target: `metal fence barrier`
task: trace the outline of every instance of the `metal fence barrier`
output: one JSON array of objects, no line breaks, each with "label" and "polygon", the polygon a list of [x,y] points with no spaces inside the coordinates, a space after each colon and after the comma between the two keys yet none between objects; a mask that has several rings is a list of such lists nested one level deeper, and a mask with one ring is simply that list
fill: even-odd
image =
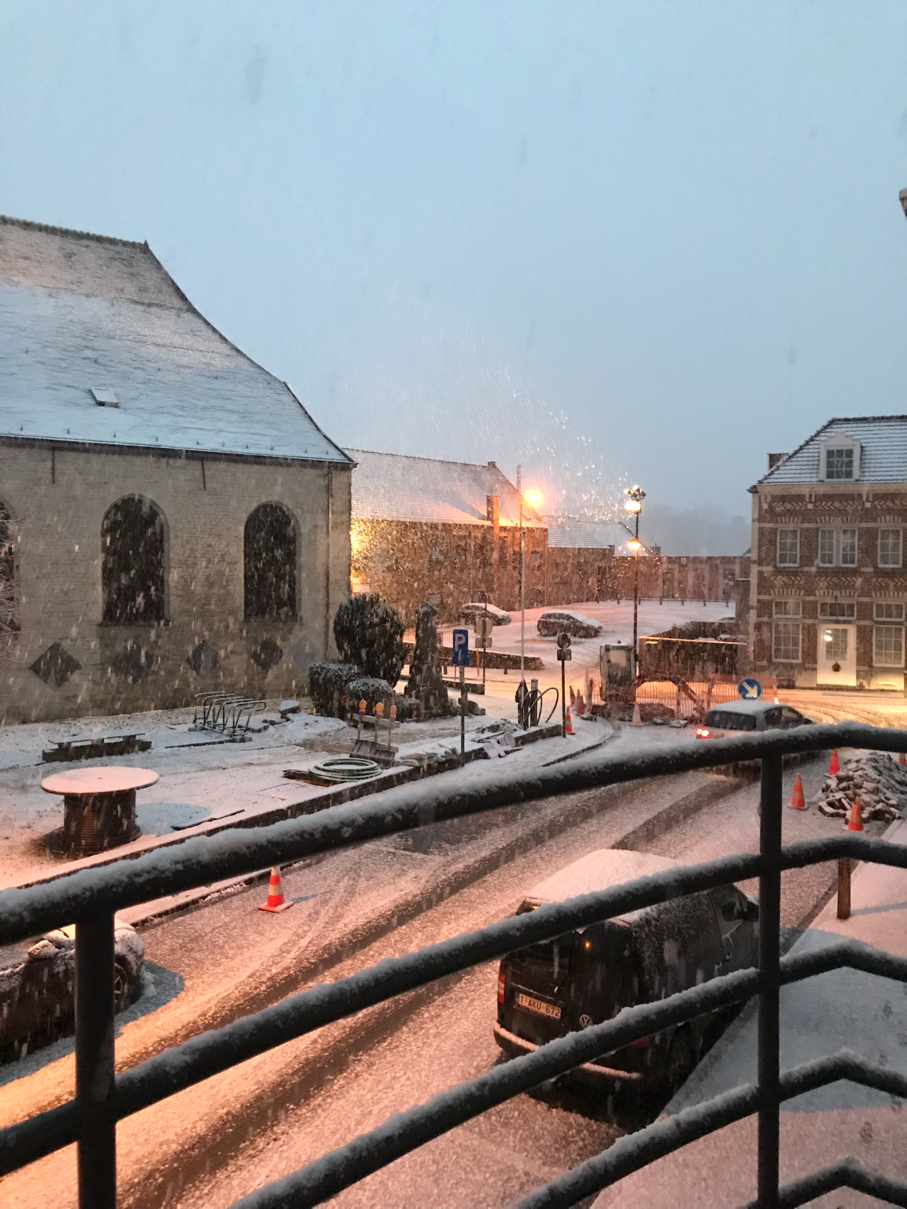
[{"label": "metal fence barrier", "polygon": [[[445,1092],[237,1203],[245,1209],[314,1206],[398,1158],[493,1106],[620,1046],[701,1014],[758,996],[758,1081],[647,1127],[523,1199],[519,1209],[568,1206],[690,1142],[750,1114],[758,1113],[758,1208],[797,1206],[838,1187],[850,1187],[898,1205],[907,1205],[907,1186],[895,1184],[847,1160],[779,1189],[779,1108],[784,1100],[842,1078],[907,1098],[907,1077],[844,1052],[781,1074],[778,1061],[780,986],[846,966],[907,983],[907,961],[849,941],[806,955],[780,957],[780,879],[782,871],[842,857],[907,868],[907,848],[854,834],[781,846],[783,754],[854,746],[896,752],[907,750],[907,733],[846,723],[678,746],[649,755],[579,761],[515,779],[502,773],[490,785],[462,788],[416,785],[388,792],[371,804],[333,808],[329,820],[311,816],[251,831],[226,832],[30,887],[0,892],[0,946],[76,921],[76,1097],[67,1103],[0,1131],[0,1176],[74,1142],[78,1145],[79,1209],[116,1209],[116,1121],[265,1051],[389,998],[528,945],[667,899],[758,876],[760,884],[759,968],[720,977],[656,1003],[634,1006],[603,1024],[568,1035]],[[166,1050],[118,1076],[114,1075],[113,914],[122,907],[421,825],[563,793],[756,758],[762,761],[760,851],[678,869],[509,918],[316,988]]]}]

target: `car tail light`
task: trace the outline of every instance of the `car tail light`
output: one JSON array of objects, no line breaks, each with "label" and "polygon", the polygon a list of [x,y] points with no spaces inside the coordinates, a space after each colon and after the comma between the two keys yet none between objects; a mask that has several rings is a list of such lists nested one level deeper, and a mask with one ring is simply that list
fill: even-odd
[{"label": "car tail light", "polygon": [[709,729],[701,726],[697,727],[695,733],[697,737],[702,738],[708,738],[710,734]]},{"label": "car tail light", "polygon": [[505,976],[502,970],[498,975],[497,997],[498,1004],[503,1004],[505,1000]]},{"label": "car tail light", "polygon": [[649,1047],[650,1043],[650,1037],[647,1036],[638,1038],[630,1043],[631,1047],[643,1049]]}]

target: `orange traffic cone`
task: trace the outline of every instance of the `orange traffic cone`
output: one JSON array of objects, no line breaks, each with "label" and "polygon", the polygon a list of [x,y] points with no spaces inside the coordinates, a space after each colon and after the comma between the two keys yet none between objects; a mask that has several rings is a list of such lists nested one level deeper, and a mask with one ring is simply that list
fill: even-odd
[{"label": "orange traffic cone", "polygon": [[268,896],[266,903],[259,906],[258,910],[275,913],[280,912],[290,908],[294,904],[285,900],[282,889],[282,884],[279,871],[276,867],[272,867],[271,871]]},{"label": "orange traffic cone", "polygon": [[570,707],[567,707],[565,717],[565,735],[573,735],[574,733],[572,726],[571,711]]},{"label": "orange traffic cone", "polygon": [[572,684],[569,689],[570,695],[570,703],[571,707],[575,707],[576,695]]},{"label": "orange traffic cone", "polygon": [[829,776],[838,774],[840,770],[838,755],[836,750],[831,751],[830,763],[828,773]]},{"label": "orange traffic cone", "polygon": [[576,712],[581,716],[585,714],[585,705],[582,692],[578,691],[576,695]]},{"label": "orange traffic cone", "polygon": [[792,798],[790,804],[791,808],[802,810],[807,809],[801,780],[801,776],[798,772],[795,777]]},{"label": "orange traffic cone", "polygon": [[640,727],[644,724],[642,722],[639,704],[635,702],[631,726],[636,727]]},{"label": "orange traffic cone", "polygon": [[856,797],[852,806],[846,829],[850,831],[862,832],[864,830],[862,818],[862,812],[859,797]]},{"label": "orange traffic cone", "polygon": [[898,762],[901,765],[907,765],[907,755],[901,751]]}]

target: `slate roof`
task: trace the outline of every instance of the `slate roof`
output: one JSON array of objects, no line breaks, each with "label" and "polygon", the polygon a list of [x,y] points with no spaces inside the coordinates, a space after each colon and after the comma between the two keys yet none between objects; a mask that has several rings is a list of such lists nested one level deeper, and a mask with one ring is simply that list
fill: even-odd
[{"label": "slate roof", "polygon": [[[0,217],[0,434],[11,437],[121,446],[350,463],[344,452],[323,433],[287,385],[247,357],[211,325],[188,301],[145,243],[129,242]],[[113,392],[119,406],[99,406],[92,392]]]},{"label": "slate roof", "polygon": [[828,438],[847,437],[859,442],[861,446],[859,478],[854,480],[837,480],[831,485],[840,485],[842,481],[873,482],[907,482],[907,415],[837,418],[829,421],[759,480],[757,485],[807,484],[819,482],[821,448]]},{"label": "slate roof", "polygon": [[[569,517],[548,517],[548,546],[561,548],[604,549],[613,546],[616,554],[630,554],[625,545],[632,535],[628,528],[616,522],[601,521]],[[643,546],[639,554],[647,554],[647,549]]]},{"label": "slate roof", "polygon": [[[493,463],[482,465],[352,449],[345,452],[357,463],[352,476],[352,514],[355,519],[388,520],[466,525],[487,525],[487,495],[499,496],[499,520],[502,527],[518,526],[519,520],[519,498],[515,487]],[[524,528],[544,527],[544,521],[528,504],[524,504]]]}]

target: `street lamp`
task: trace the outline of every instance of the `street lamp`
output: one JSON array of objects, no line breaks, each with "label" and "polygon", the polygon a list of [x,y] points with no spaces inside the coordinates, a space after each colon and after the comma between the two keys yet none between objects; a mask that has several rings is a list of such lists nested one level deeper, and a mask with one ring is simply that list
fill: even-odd
[{"label": "street lamp", "polygon": [[639,586],[638,555],[642,545],[639,539],[639,522],[642,505],[645,493],[640,486],[636,485],[626,490],[627,500],[625,506],[627,511],[635,516],[635,526],[633,538],[626,544],[634,553],[634,598],[633,621],[632,663],[633,676],[635,679],[637,668],[638,622]]},{"label": "street lamp", "polygon": [[541,493],[532,488],[523,495],[521,484],[521,466],[517,466],[517,489],[519,504],[520,560],[520,598],[521,620],[520,643],[520,660],[521,682],[525,685],[525,532],[523,521],[523,512],[524,502],[534,509],[541,503]]}]

